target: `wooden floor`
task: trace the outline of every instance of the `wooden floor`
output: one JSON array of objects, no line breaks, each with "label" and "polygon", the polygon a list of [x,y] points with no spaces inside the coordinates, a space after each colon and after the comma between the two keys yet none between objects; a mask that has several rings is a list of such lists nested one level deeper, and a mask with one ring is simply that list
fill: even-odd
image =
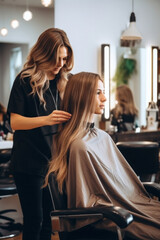
[{"label": "wooden floor", "polygon": [[[22,240],[22,235],[21,234],[17,236],[12,238],[8,238],[5,240]],[[52,240],[59,240],[58,234],[54,234],[56,235],[52,235]]]}]

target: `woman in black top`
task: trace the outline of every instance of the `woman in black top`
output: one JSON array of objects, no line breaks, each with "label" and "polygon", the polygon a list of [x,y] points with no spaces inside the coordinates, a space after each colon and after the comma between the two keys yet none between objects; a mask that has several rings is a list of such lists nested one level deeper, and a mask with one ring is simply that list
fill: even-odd
[{"label": "woman in black top", "polygon": [[12,129],[15,130],[14,137],[14,141],[11,161],[13,173],[15,180],[23,213],[24,228],[23,229],[23,240],[51,240],[51,231],[50,212],[52,207],[48,188],[42,188],[47,170],[48,163],[51,157],[52,136],[57,130],[57,124],[67,121],[71,118],[71,114],[58,110],[67,79],[67,75],[73,66],[73,51],[67,36],[65,32],[56,28],[50,28],[41,34],[30,52],[22,70],[15,80],[12,88],[8,105],[8,112],[10,115],[10,121]]},{"label": "woman in black top", "polygon": [[117,103],[115,107],[111,111],[111,125],[113,125],[117,126],[119,132],[131,130],[134,130],[135,128],[135,120],[138,114],[138,111],[135,105],[133,95],[130,89],[127,85],[120,85],[116,90],[116,99]]}]

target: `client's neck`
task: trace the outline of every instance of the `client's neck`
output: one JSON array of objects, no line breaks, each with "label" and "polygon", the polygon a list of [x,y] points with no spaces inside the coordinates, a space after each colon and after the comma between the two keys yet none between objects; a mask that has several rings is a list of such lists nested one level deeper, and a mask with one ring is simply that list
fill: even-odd
[{"label": "client's neck", "polygon": [[91,123],[95,122],[94,121],[94,114],[92,114],[88,122]]}]

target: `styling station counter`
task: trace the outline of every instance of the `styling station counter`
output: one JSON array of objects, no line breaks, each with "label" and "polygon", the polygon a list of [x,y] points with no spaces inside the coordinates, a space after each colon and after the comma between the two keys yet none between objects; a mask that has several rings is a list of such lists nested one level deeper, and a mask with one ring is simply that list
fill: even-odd
[{"label": "styling station counter", "polygon": [[160,146],[160,130],[153,131],[143,130],[139,131],[141,132],[126,131],[128,132],[120,132],[122,133],[117,132],[113,133],[109,133],[112,138],[113,139],[115,143],[123,141],[123,142],[132,141],[147,141],[158,142]]}]

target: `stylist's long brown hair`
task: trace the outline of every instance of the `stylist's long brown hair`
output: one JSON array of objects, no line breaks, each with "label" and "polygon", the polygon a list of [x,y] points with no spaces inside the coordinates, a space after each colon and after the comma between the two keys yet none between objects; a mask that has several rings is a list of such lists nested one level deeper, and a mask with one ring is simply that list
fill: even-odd
[{"label": "stylist's long brown hair", "polygon": [[59,60],[59,58],[58,53],[60,48],[64,46],[68,49],[68,55],[66,63],[63,67],[60,72],[60,78],[57,86],[60,93],[63,92],[66,84],[67,79],[66,78],[67,74],[73,67],[74,62],[73,55],[73,51],[70,43],[66,33],[62,30],[57,28],[49,28],[40,35],[36,43],[31,50],[28,56],[21,73],[21,78],[29,77],[30,79],[30,84],[32,88],[32,90],[31,94],[33,94],[37,93],[41,103],[45,106],[46,104],[44,97],[43,99],[43,94],[45,90],[49,87],[49,81],[47,78],[47,72],[53,70],[54,66],[56,66]]},{"label": "stylist's long brown hair", "polygon": [[62,110],[66,111],[72,114],[71,119],[67,123],[63,123],[59,128],[59,133],[58,133],[54,142],[55,143],[54,148],[55,155],[50,163],[49,170],[46,179],[46,185],[48,181],[48,177],[51,172],[55,172],[56,173],[59,190],[62,192],[63,188],[63,185],[67,175],[67,155],[70,146],[74,139],[80,138],[84,136],[87,130],[87,125],[86,123],[90,121],[91,116],[94,111],[96,91],[98,80],[101,79],[99,75],[92,73],[82,72],[72,76],[69,80],[66,87],[62,104]]}]

